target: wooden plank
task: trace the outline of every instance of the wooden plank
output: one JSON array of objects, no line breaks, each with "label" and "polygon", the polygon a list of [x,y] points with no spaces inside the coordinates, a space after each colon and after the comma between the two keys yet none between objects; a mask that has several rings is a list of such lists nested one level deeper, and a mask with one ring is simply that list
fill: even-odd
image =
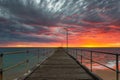
[{"label": "wooden plank", "polygon": [[74,60],[63,51],[63,49],[58,49],[54,54],[41,64],[39,68],[35,70],[32,74],[28,76],[25,80],[94,80],[96,79],[92,79],[94,78],[86,72],[81,66],[77,64],[75,60]]}]

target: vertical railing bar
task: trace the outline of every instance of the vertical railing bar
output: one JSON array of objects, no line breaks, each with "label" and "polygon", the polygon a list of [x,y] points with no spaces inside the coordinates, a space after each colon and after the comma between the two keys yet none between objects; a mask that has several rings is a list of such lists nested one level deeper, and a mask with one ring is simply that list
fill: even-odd
[{"label": "vertical railing bar", "polygon": [[119,80],[119,56],[120,55],[116,54],[116,80]]},{"label": "vertical railing bar", "polygon": [[43,57],[45,57],[44,50],[43,46],[41,50],[42,51],[40,51]]},{"label": "vertical railing bar", "polygon": [[39,58],[40,56],[39,53],[40,55],[39,51],[40,52],[38,48],[38,65],[39,63]]},{"label": "vertical railing bar", "polygon": [[74,48],[73,51],[73,57],[75,58]]},{"label": "vertical railing bar", "polygon": [[1,53],[0,56],[0,80],[3,80],[3,53]]},{"label": "vertical railing bar", "polygon": [[28,74],[29,66],[29,50],[26,51],[27,55],[26,64],[26,71]]},{"label": "vertical railing bar", "polygon": [[92,73],[92,66],[93,68],[92,61],[93,61],[92,50],[90,53],[90,63],[91,69],[90,67],[91,71]]},{"label": "vertical railing bar", "polygon": [[82,63],[82,49],[81,51],[81,65]]},{"label": "vertical railing bar", "polygon": [[77,59],[77,47],[76,49],[76,61]]},{"label": "vertical railing bar", "polygon": [[45,47],[45,54],[47,58],[47,56],[48,49],[46,49]]},{"label": "vertical railing bar", "polygon": [[47,53],[48,51],[48,47],[46,50],[46,57],[47,55],[46,59],[48,57]]},{"label": "vertical railing bar", "polygon": [[74,58],[75,58],[74,49],[72,49],[72,53]]}]

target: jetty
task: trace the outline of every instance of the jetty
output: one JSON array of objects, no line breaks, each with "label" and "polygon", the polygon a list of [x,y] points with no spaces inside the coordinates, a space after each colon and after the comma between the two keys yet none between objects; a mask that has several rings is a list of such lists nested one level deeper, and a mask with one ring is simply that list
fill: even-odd
[{"label": "jetty", "polygon": [[35,69],[31,74],[24,79],[25,80],[101,80],[101,79],[91,73],[90,72],[90,71],[86,69],[81,65],[72,57],[64,50],[64,49],[60,48],[58,49],[49,57],[43,62],[42,62],[40,66]]}]

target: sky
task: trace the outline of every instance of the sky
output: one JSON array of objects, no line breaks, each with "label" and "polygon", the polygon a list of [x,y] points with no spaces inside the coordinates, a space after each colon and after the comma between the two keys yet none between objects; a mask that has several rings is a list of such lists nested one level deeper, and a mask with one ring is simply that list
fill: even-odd
[{"label": "sky", "polygon": [[68,37],[69,47],[120,47],[120,0],[0,0],[0,47],[51,47],[66,46],[66,28],[68,31]]}]

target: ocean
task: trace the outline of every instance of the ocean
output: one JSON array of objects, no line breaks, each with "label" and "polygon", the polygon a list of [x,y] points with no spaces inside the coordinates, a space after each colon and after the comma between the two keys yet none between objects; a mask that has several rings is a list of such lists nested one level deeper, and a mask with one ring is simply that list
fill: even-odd
[{"label": "ocean", "polygon": [[54,49],[52,48],[0,48],[0,53],[3,54],[3,57],[1,58],[0,59],[1,60],[0,65],[1,63],[0,68],[2,68],[3,72],[3,80],[13,80],[18,78],[19,77],[26,75],[27,72],[28,74],[28,71],[32,70],[36,65],[37,67],[37,64],[43,61],[48,56],[53,52],[50,52]]},{"label": "ocean", "polygon": [[[37,62],[41,62],[51,54],[56,48],[0,48],[0,53],[3,54],[4,54],[2,60],[2,62],[0,64],[2,64],[2,66],[0,66],[3,70],[3,80],[12,80],[17,79],[17,78],[22,76],[30,70],[35,66],[39,63]],[[116,69],[115,65],[116,63],[115,58],[116,60],[116,56],[112,55],[104,54],[93,52],[93,60],[98,62],[102,64],[111,68]],[[112,71],[109,69],[105,67],[95,63],[93,63],[93,72],[97,74],[97,75],[101,77],[105,80],[117,80],[115,79],[116,75],[116,72]],[[106,52],[116,54],[120,54],[120,48],[79,48],[82,49],[91,50],[95,51]],[[83,64],[90,69],[90,60],[85,60],[87,59],[83,58]],[[90,57],[90,53],[86,51],[85,52],[84,50],[83,55],[88,58]],[[108,73],[113,76],[110,76],[111,78],[108,77]],[[80,58],[81,57],[77,56],[78,60],[80,60]],[[79,54],[82,52],[78,51],[77,53]],[[46,51],[47,50],[49,51]]]}]

